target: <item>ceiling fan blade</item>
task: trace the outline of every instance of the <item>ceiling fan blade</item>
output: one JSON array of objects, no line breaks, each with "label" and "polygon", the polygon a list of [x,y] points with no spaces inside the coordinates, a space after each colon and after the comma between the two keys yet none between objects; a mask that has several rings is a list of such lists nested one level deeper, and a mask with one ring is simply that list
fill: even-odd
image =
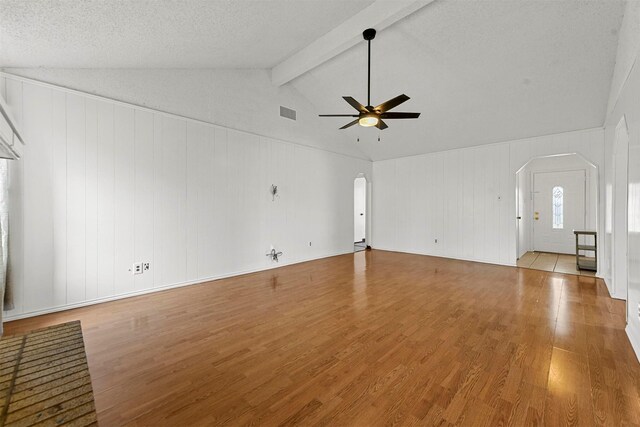
[{"label": "ceiling fan blade", "polygon": [[322,114],[318,116],[321,117],[359,117],[359,115],[345,114]]},{"label": "ceiling fan blade", "polygon": [[421,113],[399,112],[388,112],[380,115],[381,118],[390,119],[415,119],[419,117]]},{"label": "ceiling fan blade", "polygon": [[357,110],[364,113],[369,112],[366,107],[361,104],[352,97],[344,96],[343,95],[343,99],[353,107]]},{"label": "ceiling fan blade", "polygon": [[338,129],[345,129],[350,127],[358,123],[359,119],[357,119],[345,125]]},{"label": "ceiling fan blade", "polygon": [[389,127],[381,120],[379,120],[377,125],[376,126],[378,129],[383,130]]},{"label": "ceiling fan blade", "polygon": [[397,106],[410,99],[406,94],[402,94],[383,103],[373,108],[379,113],[383,113]]}]

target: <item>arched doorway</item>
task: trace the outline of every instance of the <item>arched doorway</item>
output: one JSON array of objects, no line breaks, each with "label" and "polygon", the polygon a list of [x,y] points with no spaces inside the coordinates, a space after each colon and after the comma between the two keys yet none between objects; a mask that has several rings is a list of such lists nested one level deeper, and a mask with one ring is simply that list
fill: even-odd
[{"label": "arched doorway", "polygon": [[366,249],[368,244],[366,237],[367,237],[367,179],[363,176],[359,176],[354,179],[354,234],[353,238],[354,244],[354,252],[358,252]]},{"label": "arched doorway", "polygon": [[[532,159],[516,172],[516,251],[517,265],[521,267],[566,273],[594,276],[596,273],[591,266],[598,266],[596,250],[577,250],[575,231],[598,232],[599,180],[597,167],[579,154],[569,153],[559,155],[543,156]],[[597,247],[596,235],[580,235],[580,248]],[[576,254],[581,256],[579,269]]]}]

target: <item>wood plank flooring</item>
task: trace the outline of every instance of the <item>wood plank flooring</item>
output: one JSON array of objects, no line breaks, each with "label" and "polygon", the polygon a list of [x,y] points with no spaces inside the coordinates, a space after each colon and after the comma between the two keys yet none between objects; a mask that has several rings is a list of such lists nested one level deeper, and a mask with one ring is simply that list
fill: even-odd
[{"label": "wood plank flooring", "polygon": [[578,270],[576,266],[576,259],[574,255],[541,252],[534,252],[528,251],[516,262],[518,267],[535,269],[539,270],[550,271],[561,273],[581,275],[586,276],[595,276],[595,272],[587,270]]},{"label": "wood plank flooring", "polygon": [[528,425],[640,425],[640,366],[625,335],[624,302],[610,299],[603,282],[596,278],[374,250],[340,256],[9,323],[4,326],[8,335],[79,318],[82,322],[100,426],[257,425]]}]

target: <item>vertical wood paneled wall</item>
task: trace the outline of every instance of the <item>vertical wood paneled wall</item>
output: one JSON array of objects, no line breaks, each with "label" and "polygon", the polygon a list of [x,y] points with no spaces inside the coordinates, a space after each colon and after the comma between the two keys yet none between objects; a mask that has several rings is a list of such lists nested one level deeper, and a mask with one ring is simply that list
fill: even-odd
[{"label": "vertical wood paneled wall", "polygon": [[[553,135],[384,161],[373,162],[374,183],[373,190],[373,244],[376,248],[502,264],[515,265],[516,259],[516,172],[531,159],[556,154],[577,153],[600,168],[599,173],[603,178],[604,136],[602,128]],[[604,213],[604,179],[600,179],[600,193],[599,212]],[[600,230],[604,229],[604,214],[599,216]]]},{"label": "vertical wood paneled wall", "polygon": [[[0,89],[20,122],[28,142],[22,161],[11,163],[10,251],[16,308],[5,313],[8,319],[36,313],[171,286],[273,267],[273,263],[265,256],[272,245],[285,253],[280,265],[353,251],[353,181],[358,173],[371,174],[371,162],[210,125],[41,84],[5,77],[0,78]],[[151,270],[135,276],[129,270],[134,262],[150,262]],[[279,197],[272,201],[270,184],[278,185]]]}]

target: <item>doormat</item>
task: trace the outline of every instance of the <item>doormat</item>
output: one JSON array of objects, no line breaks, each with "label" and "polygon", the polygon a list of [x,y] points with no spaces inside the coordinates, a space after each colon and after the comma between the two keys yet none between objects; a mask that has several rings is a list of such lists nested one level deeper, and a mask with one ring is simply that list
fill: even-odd
[{"label": "doormat", "polygon": [[80,321],[75,321],[33,331],[25,335],[7,337],[0,340],[0,426],[36,426],[45,425],[56,426],[65,425],[84,426],[97,425],[97,420],[91,383]]}]

